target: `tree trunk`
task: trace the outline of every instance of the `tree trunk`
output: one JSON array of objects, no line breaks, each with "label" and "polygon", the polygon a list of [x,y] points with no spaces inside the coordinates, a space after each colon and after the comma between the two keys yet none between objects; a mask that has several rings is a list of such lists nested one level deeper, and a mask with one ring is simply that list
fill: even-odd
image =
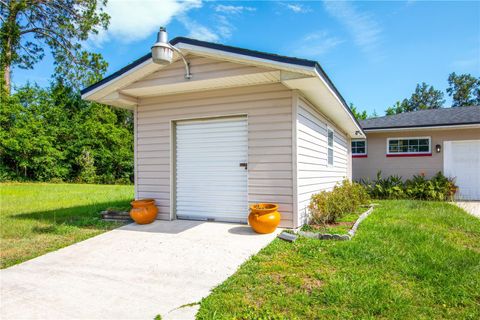
[{"label": "tree trunk", "polygon": [[5,86],[4,90],[7,95],[10,95],[11,82],[11,69],[9,64],[5,64],[3,67],[4,82],[4,86]]},{"label": "tree trunk", "polygon": [[18,23],[16,21],[19,8],[19,4],[15,1],[10,1],[8,9],[8,16],[7,21],[4,21],[5,25],[6,26],[2,26],[2,32],[6,32],[7,36],[5,40],[5,45],[2,49],[4,50],[3,55],[4,55],[3,60],[2,70],[3,74],[3,83],[5,87],[3,89],[5,94],[10,95],[11,89],[11,68],[13,52],[11,51],[13,50],[12,46],[14,42],[13,35],[14,26]]}]

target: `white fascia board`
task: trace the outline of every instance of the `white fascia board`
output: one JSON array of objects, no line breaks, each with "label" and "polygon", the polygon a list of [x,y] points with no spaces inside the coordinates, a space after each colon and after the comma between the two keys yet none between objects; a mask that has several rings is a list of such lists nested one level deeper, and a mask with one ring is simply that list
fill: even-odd
[{"label": "white fascia board", "polygon": [[362,129],[367,133],[384,132],[399,131],[406,132],[404,131],[413,130],[417,131],[420,130],[429,130],[462,129],[472,129],[479,128],[480,130],[480,124],[461,124],[457,125],[439,125],[412,127],[394,128],[372,129]]}]

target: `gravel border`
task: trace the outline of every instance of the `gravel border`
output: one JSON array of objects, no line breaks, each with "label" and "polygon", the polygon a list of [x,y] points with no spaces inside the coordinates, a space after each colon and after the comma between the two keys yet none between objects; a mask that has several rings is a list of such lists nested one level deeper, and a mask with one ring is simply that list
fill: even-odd
[{"label": "gravel border", "polygon": [[303,236],[309,238],[323,240],[351,240],[355,234],[361,222],[367,218],[373,211],[374,206],[370,205],[368,210],[367,210],[359,216],[354,224],[350,230],[345,234],[337,234],[323,233],[307,232],[299,230],[297,233],[298,235]]}]

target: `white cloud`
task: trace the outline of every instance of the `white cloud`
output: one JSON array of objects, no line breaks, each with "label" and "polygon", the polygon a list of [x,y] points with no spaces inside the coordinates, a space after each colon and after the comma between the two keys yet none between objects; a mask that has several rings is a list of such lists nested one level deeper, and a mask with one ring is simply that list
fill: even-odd
[{"label": "white cloud", "polygon": [[295,54],[299,56],[317,57],[327,53],[328,52],[339,45],[344,42],[343,40],[333,36],[330,36],[327,31],[320,31],[308,34],[302,38],[300,42],[296,45]]},{"label": "white cloud", "polygon": [[241,13],[245,11],[251,11],[249,12],[256,11],[256,8],[252,7],[241,6],[225,5],[216,5],[214,8],[216,12],[228,14],[234,14]]},{"label": "white cloud", "polygon": [[189,32],[188,37],[200,40],[214,42],[218,41],[220,38],[218,34],[213,31],[209,28],[185,16],[180,16],[178,19],[184,26]]},{"label": "white cloud", "polygon": [[289,9],[295,13],[305,13],[310,11],[311,10],[301,4],[296,3],[294,4],[288,3],[290,4],[283,4],[285,7]]},{"label": "white cloud", "polygon": [[184,1],[176,0],[162,0],[161,2],[153,0],[144,0],[140,3],[135,0],[109,0],[105,10],[110,16],[110,24],[107,31],[102,31],[97,35],[93,35],[91,38],[94,44],[99,45],[106,41],[114,39],[117,41],[128,43],[144,39],[149,36],[161,26],[167,25],[174,17],[185,14],[188,10],[201,7],[201,0],[188,0]]},{"label": "white cloud", "polygon": [[327,12],[344,24],[352,35],[355,43],[367,54],[374,54],[378,55],[379,44],[381,35],[381,27],[371,15],[365,12],[360,11],[351,3],[344,1],[324,1],[324,6]]},{"label": "white cloud", "polygon": [[223,38],[227,38],[231,37],[232,33],[235,28],[232,23],[228,20],[226,16],[221,15],[217,15],[219,16],[216,16],[217,24],[217,28],[219,35]]},{"label": "white cloud", "polygon": [[230,22],[230,20],[238,18],[241,13],[248,12],[255,12],[256,8],[252,7],[242,6],[226,5],[220,4],[213,7],[214,10],[217,14],[214,15],[215,21],[215,30],[217,34],[217,38],[229,38],[232,34],[236,27]]}]

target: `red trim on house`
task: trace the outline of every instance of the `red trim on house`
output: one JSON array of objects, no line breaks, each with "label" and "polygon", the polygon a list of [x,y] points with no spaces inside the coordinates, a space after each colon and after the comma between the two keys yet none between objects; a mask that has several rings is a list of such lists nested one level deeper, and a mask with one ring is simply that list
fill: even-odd
[{"label": "red trim on house", "polygon": [[353,153],[352,158],[366,158],[369,156],[365,154],[366,155],[360,154],[354,154]]},{"label": "red trim on house", "polygon": [[432,153],[412,153],[408,154],[386,154],[386,157],[419,157],[432,156]]}]

